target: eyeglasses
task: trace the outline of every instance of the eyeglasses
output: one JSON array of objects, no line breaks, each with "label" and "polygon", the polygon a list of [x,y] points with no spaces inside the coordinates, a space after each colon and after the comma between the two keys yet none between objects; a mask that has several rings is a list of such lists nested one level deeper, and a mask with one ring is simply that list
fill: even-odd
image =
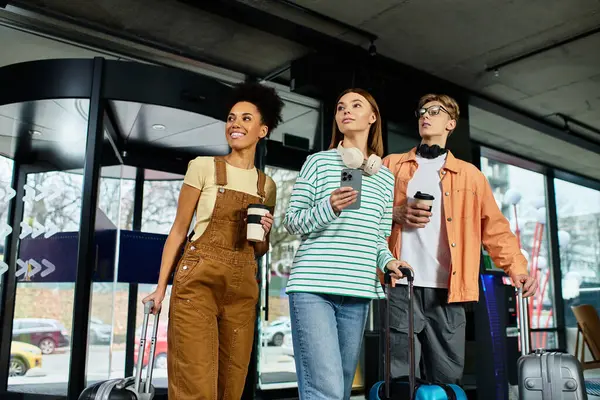
[{"label": "eyeglasses", "polygon": [[418,119],[419,118],[423,117],[427,112],[430,116],[436,116],[441,112],[439,111],[443,111],[450,115],[450,113],[442,106],[438,105],[434,105],[427,108],[420,108],[419,110],[415,111],[415,115]]}]

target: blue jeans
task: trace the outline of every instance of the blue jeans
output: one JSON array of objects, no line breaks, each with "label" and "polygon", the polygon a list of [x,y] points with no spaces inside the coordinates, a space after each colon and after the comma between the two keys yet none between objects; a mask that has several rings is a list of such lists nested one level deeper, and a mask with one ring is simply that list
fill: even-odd
[{"label": "blue jeans", "polygon": [[300,400],[346,400],[350,398],[352,386],[359,357],[370,301],[367,299],[345,296],[304,293],[289,293],[292,336]]}]

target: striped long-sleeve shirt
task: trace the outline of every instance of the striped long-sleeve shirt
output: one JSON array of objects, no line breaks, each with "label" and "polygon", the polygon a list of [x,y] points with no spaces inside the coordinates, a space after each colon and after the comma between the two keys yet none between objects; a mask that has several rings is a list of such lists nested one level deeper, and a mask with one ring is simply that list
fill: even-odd
[{"label": "striped long-sleeve shirt", "polygon": [[357,210],[344,210],[338,215],[333,211],[330,201],[331,192],[340,187],[341,172],[345,167],[337,150],[333,149],[314,154],[308,157],[301,170],[293,189],[289,205],[284,220],[284,225],[289,233],[301,236],[301,243],[295,255],[286,292],[307,292],[351,296],[367,298],[385,298],[377,276],[377,268],[384,269],[388,262],[394,259],[388,247],[387,238],[391,233],[393,200],[394,176],[384,165],[375,176],[363,176],[361,195],[361,207]]}]

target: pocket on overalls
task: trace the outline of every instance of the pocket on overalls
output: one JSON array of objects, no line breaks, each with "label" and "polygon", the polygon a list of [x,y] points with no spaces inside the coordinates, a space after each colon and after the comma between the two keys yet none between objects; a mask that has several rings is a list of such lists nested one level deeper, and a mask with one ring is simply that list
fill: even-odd
[{"label": "pocket on overalls", "polygon": [[177,269],[175,278],[178,283],[182,283],[186,281],[189,277],[193,270],[200,264],[202,260],[200,256],[187,254],[182,257]]},{"label": "pocket on overalls", "polygon": [[242,225],[238,221],[218,220],[218,228],[211,232],[209,239],[209,243],[214,246],[225,249],[230,250],[236,249],[240,245],[241,241],[240,236],[246,232],[242,232]]}]

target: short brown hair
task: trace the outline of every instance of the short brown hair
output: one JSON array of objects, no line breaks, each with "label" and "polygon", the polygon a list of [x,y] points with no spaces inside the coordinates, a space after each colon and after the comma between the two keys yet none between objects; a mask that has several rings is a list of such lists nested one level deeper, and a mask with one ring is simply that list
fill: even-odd
[{"label": "short brown hair", "polygon": [[[370,154],[375,154],[380,157],[382,157],[384,152],[382,133],[382,126],[380,110],[374,98],[370,93],[363,89],[357,88],[352,88],[346,90],[339,95],[335,103],[336,105],[343,96],[348,93],[355,93],[364,97],[369,103],[376,117],[376,121],[371,125],[367,144],[368,150]],[[334,114],[333,133],[329,149],[333,149],[337,147],[339,143],[343,140],[343,134],[339,129],[335,120],[335,115],[338,111],[336,106]]]},{"label": "short brown hair", "polygon": [[459,117],[460,113],[459,106],[456,100],[448,95],[442,94],[429,94],[422,96],[419,102],[418,109],[422,108],[427,103],[435,101],[440,102],[448,112],[451,118],[458,122]]}]

